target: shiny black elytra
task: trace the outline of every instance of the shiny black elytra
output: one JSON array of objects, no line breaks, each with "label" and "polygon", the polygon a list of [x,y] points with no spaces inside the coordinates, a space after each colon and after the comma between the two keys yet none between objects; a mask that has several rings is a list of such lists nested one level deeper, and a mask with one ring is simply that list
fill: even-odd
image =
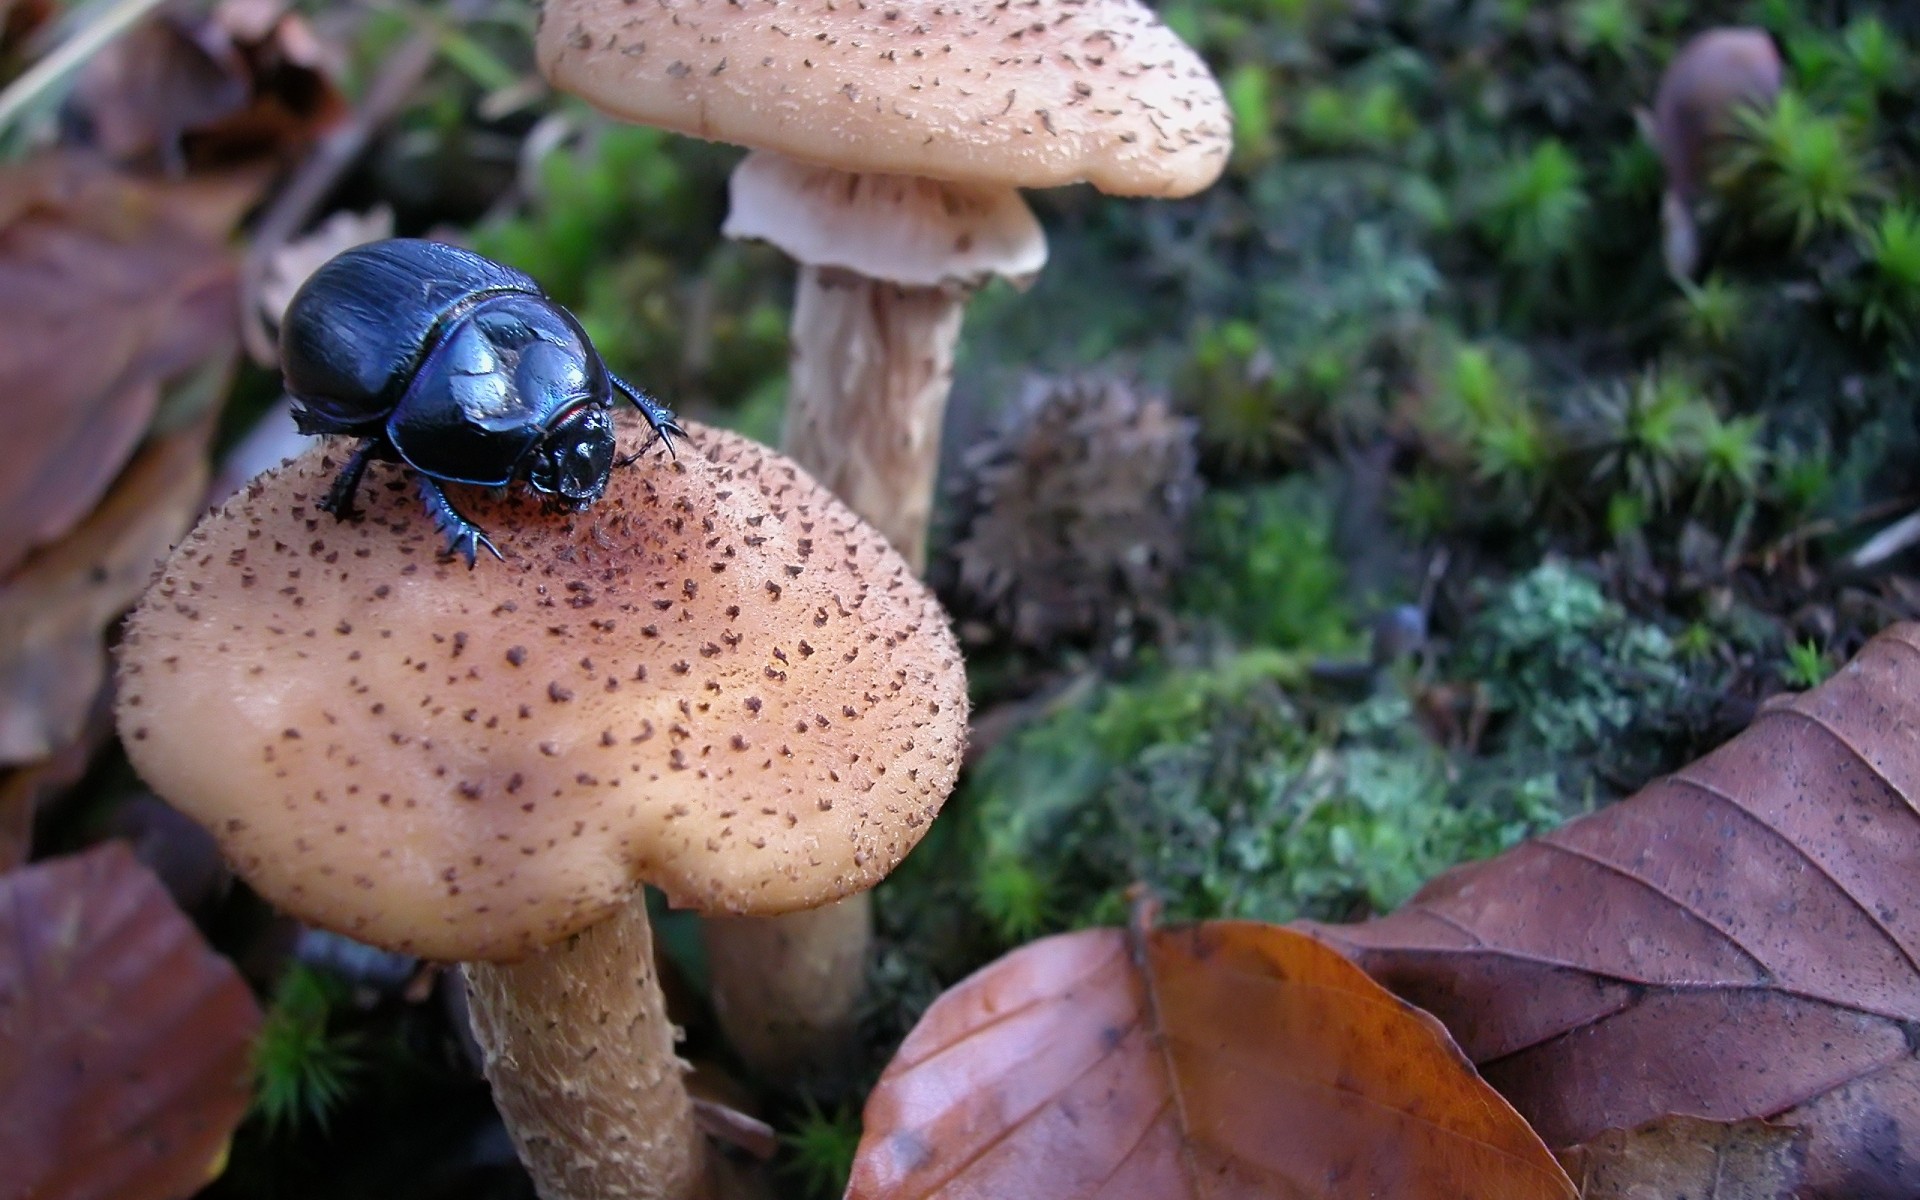
[{"label": "shiny black elytra", "polygon": [[502,557],[487,535],[452,506],[441,485],[448,482],[502,488],[521,478],[553,503],[577,511],[602,496],[614,463],[615,439],[611,416],[617,393],[633,403],[671,453],[673,434],[685,435],[665,406],[610,373],[573,315],[547,297],[531,277],[472,252],[429,240],[393,239],[352,248],[325,263],[294,295],[279,333],[282,368],[300,432],[363,438],[319,506],[343,521],[357,515],[353,499],[370,460],[400,462],[413,469],[426,510],[448,540],[447,553],[463,553],[471,569],[480,547]]}]

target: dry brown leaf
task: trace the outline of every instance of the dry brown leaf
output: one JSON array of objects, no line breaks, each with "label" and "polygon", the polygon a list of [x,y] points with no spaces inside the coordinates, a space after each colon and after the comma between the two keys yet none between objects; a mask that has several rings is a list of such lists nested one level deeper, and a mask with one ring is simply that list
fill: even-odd
[{"label": "dry brown leaf", "polygon": [[8,577],[30,550],[57,538],[91,511],[145,434],[166,385],[231,359],[236,347],[237,267],[221,233],[208,233],[203,223],[238,218],[231,180],[172,185],[132,182],[70,157],[56,157],[0,171],[0,329],[0,580]]},{"label": "dry brown leaf", "polygon": [[1168,930],[1091,930],[1044,939],[1007,955],[942,995],[906,1040],[869,1099],[848,1200],[917,1200],[922,1197],[1024,1197],[1164,1200],[1297,1197],[1572,1198],[1572,1186],[1533,1132],[1474,1074],[1436,1021],[1391,997],[1338,956],[1297,933],[1256,923],[1221,921]]},{"label": "dry brown leaf", "polygon": [[109,689],[102,689],[83,721],[80,735],[50,756],[15,768],[0,768],[0,875],[25,863],[31,855],[34,820],[40,810],[80,782],[97,752],[114,736],[114,721]]},{"label": "dry brown leaf", "polygon": [[117,841],[74,857],[42,863],[0,876],[0,1153],[9,1195],[42,1200],[175,1200],[193,1193],[217,1172],[227,1140],[250,1102],[248,1051],[261,1018],[255,999],[231,964],[213,952],[172,904],[159,882]]},{"label": "dry brown leaf", "polygon": [[1806,1131],[1756,1120],[1728,1123],[1710,1122],[1688,1117],[1668,1117],[1632,1131],[1610,1130],[1589,1143],[1558,1156],[1578,1185],[1583,1200],[1792,1200],[1803,1181]]},{"label": "dry brown leaf", "polygon": [[347,107],[332,81],[338,64],[302,18],[270,0],[228,0],[209,13],[167,10],[137,25],[94,56],[76,78],[67,111],[88,145],[120,163],[131,166],[222,166],[253,159],[283,157],[298,151],[344,115]]},{"label": "dry brown leaf", "polygon": [[1554,1146],[1570,1146],[1673,1113],[1720,1121],[1767,1118],[1808,1128],[1808,1188],[1817,1195],[1920,1196],[1920,1073],[1913,1030],[1920,1027],[1920,811],[1920,624],[1890,628],[1820,688],[1763,709],[1748,729],[1723,747],[1635,795],[1493,859],[1442,875],[1393,915],[1357,926],[1312,928],[1398,993],[1441,1017],[1484,1073]]},{"label": "dry brown leaf", "polygon": [[102,631],[144,590],[156,566],[198,513],[205,487],[207,424],[155,440],[135,458],[101,506],[65,538],[37,555],[0,587],[0,763],[25,763],[48,756],[77,737],[108,674]]}]

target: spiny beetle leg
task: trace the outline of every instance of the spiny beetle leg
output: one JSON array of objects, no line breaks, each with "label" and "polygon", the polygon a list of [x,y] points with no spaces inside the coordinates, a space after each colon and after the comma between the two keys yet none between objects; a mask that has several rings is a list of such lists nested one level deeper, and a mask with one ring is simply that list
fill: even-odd
[{"label": "spiny beetle leg", "polygon": [[615,387],[631,401],[642,413],[657,437],[664,443],[670,454],[676,456],[672,435],[686,436],[685,432],[677,423],[672,412],[665,406],[651,396],[616,376],[610,376]]},{"label": "spiny beetle leg", "polygon": [[478,548],[483,547],[498,560],[504,561],[503,556],[483,531],[456,510],[437,481],[421,473],[417,478],[420,495],[435,526],[449,539],[445,553],[464,555],[470,570],[476,566]]},{"label": "spiny beetle leg", "polygon": [[351,455],[318,507],[342,521],[353,519],[359,515],[354,499],[367,467],[376,449],[377,439],[370,438],[363,441]]}]

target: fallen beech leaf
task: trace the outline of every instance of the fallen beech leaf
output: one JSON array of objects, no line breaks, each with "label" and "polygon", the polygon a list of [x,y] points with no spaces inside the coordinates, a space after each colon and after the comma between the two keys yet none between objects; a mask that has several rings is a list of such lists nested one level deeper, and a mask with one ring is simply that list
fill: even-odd
[{"label": "fallen beech leaf", "polygon": [[94,507],[148,429],[165,384],[204,372],[207,363],[230,360],[237,346],[237,266],[222,234],[203,230],[208,200],[229,200],[230,184],[149,185],[113,176],[76,159],[58,157],[0,170],[0,399],[0,580],[12,572],[31,549],[60,537]]},{"label": "fallen beech leaf", "polygon": [[100,507],[64,539],[40,553],[0,587],[0,763],[23,763],[45,757],[77,737],[108,673],[102,632],[146,587],[158,563],[199,512],[207,474],[207,422],[157,440],[139,454]]},{"label": "fallen beech leaf", "polygon": [[68,121],[83,128],[83,141],[123,164],[179,153],[183,133],[225,118],[243,108],[250,96],[245,61],[227,38],[215,36],[211,22],[163,13],[133,26],[95,54],[76,78],[67,101]]},{"label": "fallen beech leaf", "polygon": [[79,735],[50,756],[13,768],[0,768],[0,875],[25,863],[30,857],[34,819],[40,809],[79,783],[96,754],[114,735],[113,709],[107,689],[102,689],[83,721]]},{"label": "fallen beech leaf", "polygon": [[135,26],[93,57],[75,80],[66,113],[88,145],[128,166],[224,165],[255,158],[285,156],[304,147],[345,113],[345,103],[332,82],[338,66],[301,17],[285,12],[285,5],[259,0],[228,0],[209,13],[163,12]]},{"label": "fallen beech leaf", "polygon": [[1713,753],[1627,799],[1482,863],[1442,875],[1393,915],[1352,927],[1309,926],[1396,992],[1441,1017],[1486,1076],[1554,1146],[1570,1146],[1671,1113],[1719,1121],[1765,1118],[1808,1128],[1807,1186],[1815,1195],[1920,1196],[1920,1103],[1914,1031],[1920,1021],[1920,811],[1920,624],[1886,630],[1820,688],[1762,709],[1747,730]]},{"label": "fallen beech leaf", "polygon": [[261,1011],[233,966],[213,952],[124,845],[111,841],[79,856],[42,863],[0,876],[0,1163],[5,1163],[6,1196],[48,1200],[172,1200],[195,1192],[216,1173],[228,1138],[250,1102],[249,1052]]},{"label": "fallen beech leaf", "polygon": [[934,1002],[871,1094],[847,1200],[914,1200],[921,1197],[1025,1197],[1166,1200],[1292,1197],[1572,1198],[1573,1187],[1534,1134],[1469,1068],[1437,1022],[1391,997],[1334,953],[1297,933],[1253,922],[1220,921],[1158,931],[1089,930],[1030,943],[965,980]]},{"label": "fallen beech leaf", "polygon": [[1632,1131],[1610,1130],[1591,1142],[1558,1156],[1579,1187],[1582,1200],[1792,1200],[1804,1177],[1805,1130],[1753,1120],[1725,1124],[1678,1116],[1665,1118]]}]

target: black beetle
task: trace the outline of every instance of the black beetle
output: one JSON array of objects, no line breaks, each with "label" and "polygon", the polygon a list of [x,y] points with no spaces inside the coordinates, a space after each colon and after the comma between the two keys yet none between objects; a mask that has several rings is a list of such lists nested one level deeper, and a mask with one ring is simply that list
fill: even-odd
[{"label": "black beetle", "polygon": [[448,482],[503,488],[519,478],[565,509],[581,509],[602,495],[614,463],[615,440],[611,417],[616,391],[636,405],[671,453],[673,434],[683,434],[668,408],[610,373],[573,315],[547,297],[531,277],[467,250],[426,240],[392,239],[352,248],[322,265],[290,301],[280,333],[281,366],[300,432],[364,438],[319,506],[343,521],[355,515],[354,496],[370,460],[398,461],[414,469],[423,502],[449,546],[474,565],[479,546],[501,557],[487,535],[452,506],[441,485]]}]

